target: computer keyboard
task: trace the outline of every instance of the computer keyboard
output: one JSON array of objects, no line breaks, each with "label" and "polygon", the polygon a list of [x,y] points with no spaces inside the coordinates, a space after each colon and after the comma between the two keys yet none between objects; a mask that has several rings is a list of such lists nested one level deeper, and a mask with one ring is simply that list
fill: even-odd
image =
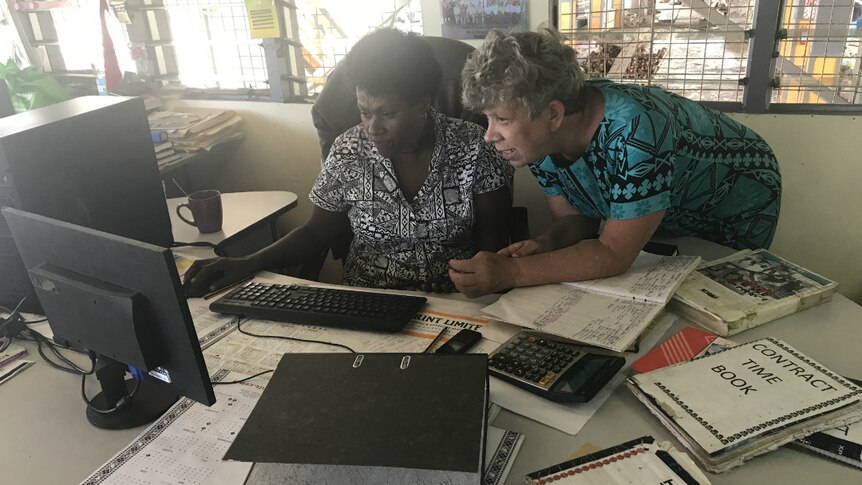
[{"label": "computer keyboard", "polygon": [[425,304],[427,299],[423,297],[296,285],[268,284],[251,282],[228,293],[210,305],[210,311],[302,324],[352,328],[365,330],[400,331]]}]

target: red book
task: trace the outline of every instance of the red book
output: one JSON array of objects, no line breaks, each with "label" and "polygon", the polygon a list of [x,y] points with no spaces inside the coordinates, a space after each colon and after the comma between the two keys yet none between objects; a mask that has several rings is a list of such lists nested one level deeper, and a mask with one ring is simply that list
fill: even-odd
[{"label": "red book", "polygon": [[705,331],[690,327],[685,327],[636,361],[631,365],[632,369],[639,373],[644,373],[678,363],[689,361],[710,345],[717,337]]}]

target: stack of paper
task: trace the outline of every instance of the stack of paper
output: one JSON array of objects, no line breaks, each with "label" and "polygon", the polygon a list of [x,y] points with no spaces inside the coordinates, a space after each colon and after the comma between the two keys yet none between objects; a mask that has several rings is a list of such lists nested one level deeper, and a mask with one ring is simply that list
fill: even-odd
[{"label": "stack of paper", "polygon": [[183,154],[178,152],[174,149],[172,141],[169,140],[164,142],[154,144],[154,148],[158,165],[161,166],[169,164],[182,158]]},{"label": "stack of paper", "polygon": [[10,343],[2,344],[4,340],[0,339],[0,347],[3,347],[0,351],[0,384],[4,383],[30,366],[35,363],[32,361],[21,359],[27,355],[27,350],[19,345]]},{"label": "stack of paper", "polygon": [[811,451],[858,468],[862,469],[862,423],[855,423],[851,425],[841,426],[835,429],[818,432],[798,440],[793,444]]},{"label": "stack of paper", "polygon": [[626,383],[632,391],[685,445],[711,471],[722,472],[798,438],[854,422],[862,418],[862,390],[780,340],[766,338],[733,347],[683,363],[631,377]]},{"label": "stack of paper", "polygon": [[630,347],[649,325],[656,319],[681,283],[698,265],[700,258],[691,256],[659,256],[642,252],[629,270],[621,275],[609,278],[558,285],[546,285],[512,290],[481,311],[504,322],[536,329],[582,343],[621,352]]},{"label": "stack of paper", "polygon": [[703,485],[711,483],[686,454],[678,451],[669,442],[656,442],[652,436],[645,436],[628,442],[577,458],[528,474],[525,478],[525,483],[543,485],[547,483],[576,484],[672,484]]},{"label": "stack of paper", "polygon": [[151,129],[162,129],[167,131],[174,150],[179,151],[192,152],[202,150],[209,150],[221,143],[242,138],[243,134],[239,128],[242,118],[232,111],[226,110],[219,111],[188,112],[166,111],[155,111],[148,116]]},{"label": "stack of paper", "polygon": [[764,250],[745,250],[722,259],[707,263],[694,272],[683,282],[671,303],[671,309],[676,313],[689,319],[722,336],[729,336],[801,310],[831,300],[839,284]]}]

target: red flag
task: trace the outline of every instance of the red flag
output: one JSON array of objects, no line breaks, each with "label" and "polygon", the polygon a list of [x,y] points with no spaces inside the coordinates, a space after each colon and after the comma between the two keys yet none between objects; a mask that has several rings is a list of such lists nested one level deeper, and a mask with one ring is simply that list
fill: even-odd
[{"label": "red flag", "polygon": [[100,18],[102,34],[102,38],[104,63],[106,87],[109,91],[122,83],[122,77],[113,43],[108,30],[105,16],[108,8],[107,0],[100,0]]}]

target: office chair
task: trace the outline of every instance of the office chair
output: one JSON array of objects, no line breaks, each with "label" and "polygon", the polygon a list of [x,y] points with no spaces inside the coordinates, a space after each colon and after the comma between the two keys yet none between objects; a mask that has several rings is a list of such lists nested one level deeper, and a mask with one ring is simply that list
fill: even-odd
[{"label": "office chair", "polygon": [[[343,68],[343,64],[338,64],[329,75],[323,88],[312,108],[312,119],[318,134],[321,151],[321,163],[325,160],[336,137],[361,121],[357,105],[356,93]],[[468,56],[475,48],[459,40],[427,36],[422,38],[430,46],[441,69],[441,82],[433,106],[444,115],[470,121],[487,128],[487,122],[484,116],[472,112],[464,108],[461,102],[461,71]],[[343,260],[347,253],[353,234],[348,232],[330,248],[326,248],[315,258],[305,263],[299,271],[299,277],[316,280],[330,249],[335,259]],[[526,208],[513,208],[511,226],[512,242],[529,238],[526,219]]]}]

